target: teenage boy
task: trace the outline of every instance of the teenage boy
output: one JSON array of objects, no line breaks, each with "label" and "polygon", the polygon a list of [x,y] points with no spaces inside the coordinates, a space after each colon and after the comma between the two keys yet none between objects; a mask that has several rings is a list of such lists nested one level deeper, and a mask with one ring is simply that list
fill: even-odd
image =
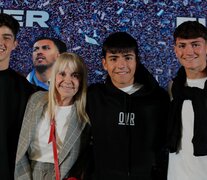
[{"label": "teenage boy", "polygon": [[206,59],[207,51],[207,28],[198,22],[196,21],[187,21],[178,26],[175,30],[174,35],[174,40],[175,44],[174,49],[176,55],[181,65],[176,77],[173,80],[171,91],[172,97],[172,107],[170,112],[169,131],[169,148],[171,152],[169,158],[168,180],[207,180],[207,129],[206,131],[207,123],[207,71],[206,67],[207,57]]},{"label": "teenage boy", "polygon": [[0,16],[0,85],[1,83],[0,92],[0,146],[0,153],[1,157],[0,164],[0,174],[1,180],[12,180],[14,179],[13,175],[14,171],[15,159],[18,140],[20,130],[25,108],[29,97],[35,90],[33,86],[26,79],[26,78],[17,73],[9,67],[10,58],[11,52],[15,49],[17,45],[17,41],[16,37],[19,30],[19,25],[18,21],[11,16],[6,14],[1,13]]},{"label": "teenage boy", "polygon": [[90,86],[88,91],[87,108],[89,117],[91,121],[94,147],[94,180],[166,180],[168,155],[163,149],[166,135],[166,125],[168,112],[169,98],[167,92],[159,86],[157,82],[153,77],[141,63],[138,54],[138,46],[136,40],[130,35],[125,32],[117,32],[112,34],[104,41],[102,50],[103,54],[102,62],[104,69],[109,73],[105,83],[92,85]]}]

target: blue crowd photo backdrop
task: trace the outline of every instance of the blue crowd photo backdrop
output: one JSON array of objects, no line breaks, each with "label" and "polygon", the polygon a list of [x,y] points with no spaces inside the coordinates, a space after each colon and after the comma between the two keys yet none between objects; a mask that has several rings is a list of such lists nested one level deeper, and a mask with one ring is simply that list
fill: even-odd
[{"label": "blue crowd photo backdrop", "polygon": [[132,35],[138,42],[141,61],[157,80],[162,87],[167,88],[168,83],[175,75],[179,67],[179,64],[175,56],[173,49],[173,33],[176,27],[185,20],[197,20],[206,26],[207,4],[207,0],[168,0],[164,1],[158,0],[113,0],[54,0],[0,0],[0,10],[5,13],[10,14],[19,21],[21,28],[18,38],[19,44],[17,48],[12,54],[10,66],[15,70],[26,76],[33,68],[32,57],[32,46],[35,38],[46,35],[50,37],[54,37],[59,38],[67,44],[68,51],[78,53],[84,60],[87,65],[89,74],[89,84],[104,81],[106,74],[102,68],[101,59],[101,50],[103,41],[110,33],[118,31],[125,31]]}]

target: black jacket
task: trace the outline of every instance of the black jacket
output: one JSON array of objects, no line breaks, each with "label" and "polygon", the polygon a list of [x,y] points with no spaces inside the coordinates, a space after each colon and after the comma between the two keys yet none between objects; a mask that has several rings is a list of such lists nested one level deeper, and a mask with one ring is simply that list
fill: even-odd
[{"label": "black jacket", "polygon": [[101,84],[91,85],[88,90],[87,109],[89,117],[91,121],[94,144],[94,160],[95,164],[94,177],[95,180],[159,180],[165,180],[167,171],[167,153],[163,150],[166,134],[166,125],[169,102],[169,98],[167,93],[164,89],[160,88],[157,82],[149,72],[145,69],[143,65],[139,64],[136,73],[135,81],[144,85],[141,89],[130,95],[116,88],[108,77],[105,84]]},{"label": "black jacket", "polygon": [[10,180],[14,179],[14,169],[16,153],[19,134],[20,130],[27,101],[29,96],[37,89],[27,81],[26,78],[17,73],[11,69],[0,71],[0,82],[1,86],[0,91],[0,152],[1,156],[0,165],[0,174],[1,180]]},{"label": "black jacket", "polygon": [[206,156],[207,154],[207,133],[206,129],[207,125],[207,80],[205,83],[204,89],[202,89],[195,87],[190,87],[186,86],[186,73],[183,66],[179,69],[179,70],[176,77],[173,79],[172,88],[171,90],[173,99],[171,103],[169,116],[168,133],[168,138],[167,142],[170,152],[178,152],[180,149],[181,142],[182,136],[182,118],[181,118],[183,102],[186,100],[191,100],[193,108],[194,116],[194,120],[193,137],[192,141],[193,147],[193,154],[196,156]]}]

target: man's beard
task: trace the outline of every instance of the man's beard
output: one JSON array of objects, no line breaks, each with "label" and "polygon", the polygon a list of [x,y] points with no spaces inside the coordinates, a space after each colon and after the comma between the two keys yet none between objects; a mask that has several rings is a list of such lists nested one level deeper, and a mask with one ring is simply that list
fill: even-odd
[{"label": "man's beard", "polygon": [[48,69],[53,66],[53,63],[49,64],[46,65],[44,64],[36,65],[35,67],[36,71],[41,74],[43,73]]}]

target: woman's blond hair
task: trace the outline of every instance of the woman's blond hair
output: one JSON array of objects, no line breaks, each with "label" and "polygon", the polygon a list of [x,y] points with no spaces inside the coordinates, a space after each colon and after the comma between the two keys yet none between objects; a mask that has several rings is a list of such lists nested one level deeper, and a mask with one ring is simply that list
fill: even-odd
[{"label": "woman's blond hair", "polygon": [[49,116],[51,119],[55,117],[55,106],[58,105],[58,92],[55,85],[56,77],[57,73],[62,72],[68,67],[72,72],[76,72],[80,75],[79,82],[79,89],[78,91],[73,98],[73,102],[74,102],[77,108],[77,114],[80,120],[87,122],[89,121],[88,115],[87,114],[85,110],[86,105],[86,101],[87,81],[87,70],[86,66],[81,57],[74,53],[70,53],[66,52],[60,55],[57,59],[53,67],[51,74],[50,84],[49,88],[48,99],[48,112]]}]

